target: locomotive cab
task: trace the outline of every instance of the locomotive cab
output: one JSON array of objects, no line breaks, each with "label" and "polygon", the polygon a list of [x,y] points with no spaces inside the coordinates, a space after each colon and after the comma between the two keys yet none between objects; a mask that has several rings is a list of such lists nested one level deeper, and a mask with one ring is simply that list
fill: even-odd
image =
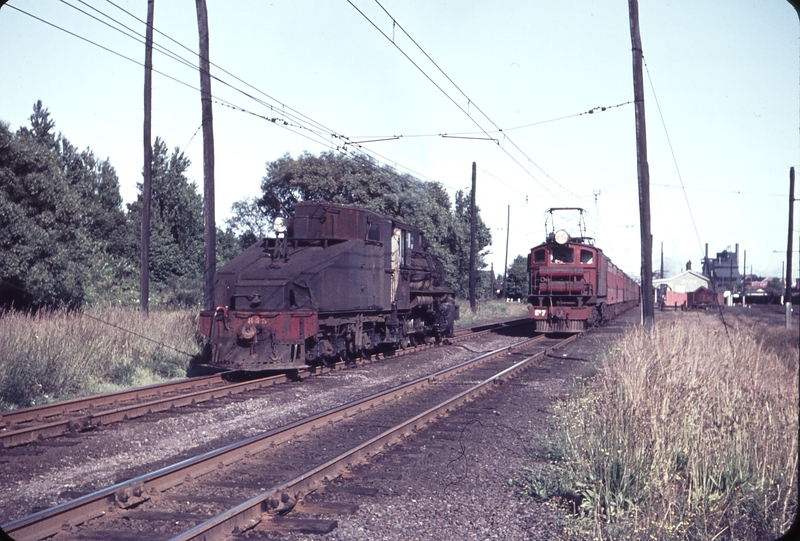
[{"label": "locomotive cab", "polygon": [[557,234],[550,236],[547,242],[532,249],[528,257],[529,280],[529,314],[536,322],[537,330],[545,332],[575,332],[583,330],[587,321],[592,325],[599,314],[596,308],[598,299],[598,268],[602,268],[598,263],[602,257],[602,251],[593,246],[584,238],[572,239],[561,229]]},{"label": "locomotive cab", "polygon": [[[639,302],[639,286],[612,263],[585,233],[584,210],[579,208],[553,208],[548,210],[546,229],[551,226],[544,243],[533,248],[528,256],[530,317],[536,321],[536,331],[554,333],[574,333],[597,324]],[[555,212],[578,214],[578,234],[573,237],[564,229],[555,229]]]}]

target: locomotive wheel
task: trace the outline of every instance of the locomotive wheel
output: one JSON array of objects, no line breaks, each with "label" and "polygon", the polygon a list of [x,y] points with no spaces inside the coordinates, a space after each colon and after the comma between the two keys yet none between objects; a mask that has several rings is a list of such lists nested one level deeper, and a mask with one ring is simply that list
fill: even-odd
[{"label": "locomotive wheel", "polygon": [[405,350],[409,345],[409,341],[408,338],[405,337],[401,339],[399,343],[399,346],[401,350]]}]

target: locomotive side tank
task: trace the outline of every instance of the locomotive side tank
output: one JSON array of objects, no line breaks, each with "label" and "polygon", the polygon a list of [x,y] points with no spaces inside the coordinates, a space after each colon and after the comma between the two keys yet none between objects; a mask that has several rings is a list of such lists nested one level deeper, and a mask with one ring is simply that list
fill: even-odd
[{"label": "locomotive side tank", "polygon": [[[529,284],[529,314],[536,322],[536,331],[565,333],[578,332],[595,325],[638,303],[639,299],[639,285],[615,266],[602,250],[594,246],[593,239],[585,236],[584,211],[579,208],[551,208],[545,226],[551,226],[544,243],[532,248],[528,258]],[[565,229],[555,230],[554,212],[575,212],[579,214],[579,234],[572,238]]]},{"label": "locomotive side tank", "polygon": [[322,202],[303,202],[295,205],[294,214],[282,224],[276,224],[276,236],[253,245],[217,271],[215,279],[215,310],[200,312],[200,332],[208,337],[203,363],[218,369],[251,371],[296,369],[305,365],[351,358],[385,347],[405,347],[411,344],[451,336],[457,313],[452,291],[444,283],[442,263],[424,250],[424,237],[417,228],[365,209]]}]

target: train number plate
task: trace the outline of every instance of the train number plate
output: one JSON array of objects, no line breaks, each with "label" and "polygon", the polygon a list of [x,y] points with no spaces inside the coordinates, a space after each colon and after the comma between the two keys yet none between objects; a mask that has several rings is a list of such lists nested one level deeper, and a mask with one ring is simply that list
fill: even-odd
[{"label": "train number plate", "polygon": [[547,310],[545,309],[534,309],[534,317],[546,317],[547,313]]}]

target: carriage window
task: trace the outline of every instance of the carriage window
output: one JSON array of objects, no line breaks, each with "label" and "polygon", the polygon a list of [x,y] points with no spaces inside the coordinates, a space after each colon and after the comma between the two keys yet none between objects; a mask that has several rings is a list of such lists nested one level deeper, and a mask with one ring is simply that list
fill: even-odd
[{"label": "carriage window", "polygon": [[545,250],[543,249],[539,249],[541,250],[537,250],[534,252],[533,261],[535,263],[545,263]]},{"label": "carriage window", "polygon": [[367,240],[371,241],[380,242],[380,224],[376,223],[371,223],[373,224],[369,224],[369,227],[367,236]]},{"label": "carriage window", "polygon": [[568,246],[553,246],[551,249],[551,263],[574,263],[574,253],[572,247]]},{"label": "carriage window", "polygon": [[406,241],[406,248],[409,249],[414,249],[413,236],[410,232],[404,232],[405,237]]},{"label": "carriage window", "polygon": [[586,250],[582,249],[580,252],[580,262],[583,264],[592,264],[593,262],[593,254],[590,250]]}]

